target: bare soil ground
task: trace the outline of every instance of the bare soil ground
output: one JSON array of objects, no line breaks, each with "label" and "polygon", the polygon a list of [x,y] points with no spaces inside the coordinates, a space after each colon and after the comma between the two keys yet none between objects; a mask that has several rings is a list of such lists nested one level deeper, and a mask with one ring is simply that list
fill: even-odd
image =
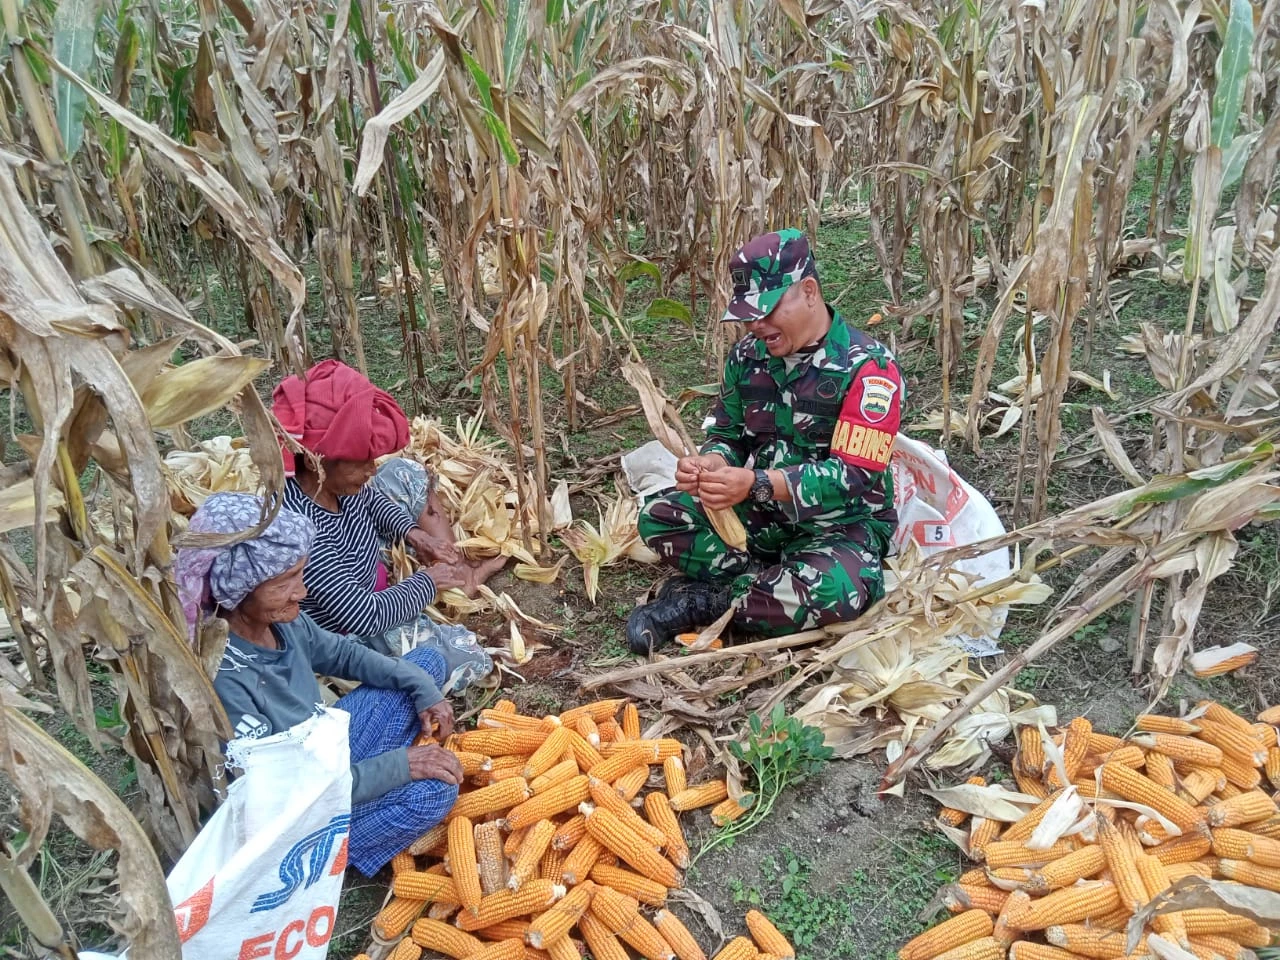
[{"label": "bare soil ground", "polygon": [[[918,792],[924,781],[913,778],[905,799],[880,799],[876,793],[884,758],[836,763],[783,800],[761,829],[701,859],[690,872],[687,885],[719,912],[729,936],[740,931],[744,910],[756,904],[792,935],[808,960],[887,957],[922,925],[921,914],[938,887],[965,869],[954,849],[928,827],[935,806]],[[631,660],[622,641],[622,621],[660,571],[625,563],[603,571],[598,603],[586,600],[579,568],[569,565],[559,584],[548,587],[524,584],[503,573],[493,585],[513,592],[526,611],[564,626],[563,634],[529,668],[525,682],[503,691],[528,711],[551,712],[580,701],[580,677]],[[1280,700],[1280,659],[1273,656],[1280,586],[1280,539],[1275,525],[1241,530],[1241,550],[1233,570],[1212,586],[1196,645],[1249,640],[1264,649],[1262,661],[1246,674],[1205,683],[1179,679],[1171,693],[1174,700],[1213,696],[1234,707],[1254,709]],[[1092,625],[1020,673],[1016,684],[1057,707],[1062,720],[1086,713],[1100,730],[1123,733],[1149,700],[1132,679],[1127,606]],[[1073,387],[1064,426],[1063,457],[1087,451],[1090,404],[1112,413],[1129,409],[1159,392],[1143,357],[1120,352],[1121,338],[1145,323],[1180,328],[1185,317],[1186,291],[1140,275],[1116,277],[1112,293],[1126,295],[1114,321],[1098,323],[1088,361],[1078,348],[1073,367],[1100,378],[1108,372],[1116,396]],[[879,309],[884,293],[873,254],[858,220],[825,224],[816,243],[827,294],[855,324]],[[647,320],[640,308],[630,321],[637,346],[669,393],[716,380],[692,331],[671,320]],[[956,468],[991,500],[1007,523],[1011,521],[1018,443],[1016,430],[974,455],[954,440],[946,450]],[[909,424],[939,405],[941,391],[929,331],[922,320],[904,329],[896,321],[877,327],[876,335],[894,340],[909,381]],[[641,416],[566,437],[554,453],[552,475],[569,477],[650,438]],[[386,894],[386,876],[369,879],[350,873],[330,956],[348,960],[366,943],[368,924]],[[391,307],[371,303],[364,334],[373,376],[408,404],[404,353]],[[1105,461],[1096,458],[1053,477],[1049,507],[1054,512],[1122,489],[1123,482]],[[458,388],[461,371],[443,354],[431,361],[429,413],[446,421],[475,412],[476,396]],[[51,863],[76,882],[68,890],[92,889],[94,860],[65,833],[51,837],[35,866],[42,883],[51,882]],[[107,938],[99,900],[63,896],[64,914],[89,945]],[[1001,641],[1009,651],[1030,643],[1042,632],[1051,603],[1012,616]],[[581,387],[606,412],[634,402],[627,386],[607,371]],[[967,390],[968,372],[990,305],[974,298],[967,306],[971,331],[957,389]],[[1151,419],[1141,413],[1125,422],[1121,436],[1130,455],[1141,465]],[[0,904],[0,956],[30,956],[26,939]],[[1094,557],[1084,554],[1051,573],[1048,580],[1060,593]],[[1016,330],[1002,343],[995,383],[1016,374]],[[128,768],[119,755],[93,760],[128,793]],[[553,377],[547,388],[547,421],[563,423],[562,398]],[[640,305],[659,292],[637,280],[633,296]],[[694,404],[685,412],[688,424],[696,429],[705,409]],[[215,420],[202,426],[206,435],[227,431],[228,422]],[[74,729],[62,717],[53,726],[73,742]],[[677,906],[696,928],[701,916]],[[1145,214],[1145,197],[1133,197],[1136,210]],[[72,744],[82,756],[93,757],[86,744]],[[473,627],[486,634],[496,626],[482,621]],[[987,775],[1001,777],[1001,766],[993,762]],[[936,444],[938,435],[914,433]]]}]

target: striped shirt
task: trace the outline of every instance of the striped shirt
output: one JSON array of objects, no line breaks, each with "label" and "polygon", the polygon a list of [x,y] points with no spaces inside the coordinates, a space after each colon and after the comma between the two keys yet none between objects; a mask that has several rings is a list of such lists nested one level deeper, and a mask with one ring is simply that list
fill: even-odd
[{"label": "striped shirt", "polygon": [[422,569],[399,583],[374,592],[383,545],[401,541],[416,524],[411,515],[369,485],[353,496],[340,497],[337,513],[320,506],[305,493],[294,478],[287,479],[283,506],[311,518],[318,532],[303,575],[308,594],[301,606],[324,630],[370,638],[414,621],[434,599],[436,591],[431,579]]}]

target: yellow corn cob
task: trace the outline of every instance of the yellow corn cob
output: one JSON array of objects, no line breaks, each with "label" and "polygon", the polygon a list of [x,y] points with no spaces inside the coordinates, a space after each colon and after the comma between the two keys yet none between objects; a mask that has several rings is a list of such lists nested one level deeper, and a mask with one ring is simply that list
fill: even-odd
[{"label": "yellow corn cob", "polygon": [[393,878],[392,889],[395,895],[406,899],[424,901],[442,901],[460,905],[461,900],[456,886],[452,878],[442,874],[414,871],[401,873]]},{"label": "yellow corn cob", "polygon": [[1264,770],[1268,781],[1273,789],[1280,789],[1280,747],[1272,747],[1268,749],[1266,758],[1264,764]]},{"label": "yellow corn cob", "polygon": [[517,706],[513,700],[504,698],[497,701],[491,709],[494,713],[505,714],[514,714],[518,712]]},{"label": "yellow corn cob", "polygon": [[1277,813],[1276,803],[1262,791],[1250,791],[1214,804],[1207,809],[1207,816],[1210,827],[1233,827],[1263,820]]},{"label": "yellow corn cob", "polygon": [[683,746],[680,741],[673,738],[660,738],[662,739],[626,740],[605,744],[602,749],[602,753],[607,759],[617,753],[639,750],[644,761],[648,763],[658,763],[674,756],[682,756]]},{"label": "yellow corn cob", "polygon": [[502,780],[521,777],[526,760],[524,755],[514,754],[492,758],[487,770],[471,779],[481,785],[488,785],[495,784]]},{"label": "yellow corn cob", "polygon": [[666,843],[666,836],[663,830],[645,821],[617,792],[611,785],[594,777],[589,777],[589,788],[591,797],[597,807],[608,810],[620,819],[626,827],[635,833],[647,843],[659,849]]},{"label": "yellow corn cob", "polygon": [[544,718],[529,716],[512,712],[498,711],[494,709],[481,710],[477,718],[477,727],[481,729],[502,729],[532,731],[542,731],[544,727]]},{"label": "yellow corn cob", "polygon": [[1148,733],[1170,734],[1187,737],[1194,736],[1200,729],[1194,722],[1168,716],[1149,714],[1142,714],[1136,717],[1135,724],[1138,730]]},{"label": "yellow corn cob", "polygon": [[[1118,960],[1127,956],[1125,932],[1115,932],[1077,924],[1050,925],[1044,932],[1045,938],[1051,945],[1067,951],[1071,956],[1091,958],[1095,960]],[[1145,936],[1140,942],[1136,952],[1140,954],[1145,952]]]},{"label": "yellow corn cob", "polygon": [[1181,782],[1176,792],[1181,798],[1194,805],[1202,803],[1216,791],[1226,786],[1226,779],[1219,768],[1210,768],[1197,767],[1178,771],[1182,776]]},{"label": "yellow corn cob", "polygon": [[1004,890],[989,885],[977,886],[969,886],[957,883],[944,888],[942,895],[942,902],[952,914],[961,913],[971,909],[980,909],[994,916],[998,915],[1003,909],[1010,894]]},{"label": "yellow corn cob", "polygon": [[1144,749],[1161,753],[1175,760],[1206,767],[1218,767],[1222,763],[1223,751],[1212,743],[1197,738],[1164,733],[1137,734],[1133,741]]},{"label": "yellow corn cob", "polygon": [[552,731],[529,758],[521,772],[525,779],[531,781],[544,774],[557,764],[569,748],[569,729],[561,726]]},{"label": "yellow corn cob", "polygon": [[745,937],[735,937],[721,950],[716,954],[713,960],[759,960],[759,953],[753,943]]},{"label": "yellow corn cob", "polygon": [[[1154,857],[1141,855],[1135,858],[1135,866],[1143,884],[1147,902],[1166,891],[1172,885],[1164,864]],[[1188,933],[1180,916],[1176,913],[1156,915],[1150,921],[1156,932],[1171,939],[1178,944],[1186,946]]]},{"label": "yellow corn cob", "polygon": [[591,869],[590,876],[597,884],[608,887],[620,893],[652,906],[662,906],[666,901],[668,891],[666,887],[637,873],[618,867],[598,863]]},{"label": "yellow corn cob", "polygon": [[628,702],[623,708],[621,724],[624,735],[631,740],[639,740],[641,733],[640,720],[636,704]]},{"label": "yellow corn cob", "polygon": [[1026,909],[1009,918],[1009,923],[1017,929],[1025,931],[1041,930],[1051,925],[1084,921],[1099,917],[1118,909],[1120,905],[1119,895],[1114,884],[1102,881],[1087,881],[1079,885],[1057,891],[1031,903]]},{"label": "yellow corn cob", "polygon": [[724,826],[738,819],[748,811],[749,806],[742,806],[733,797],[729,797],[712,808],[710,815],[714,823],[718,826]]},{"label": "yellow corn cob", "polygon": [[587,771],[590,775],[606,782],[612,783],[638,766],[650,762],[643,747],[632,744],[624,744],[621,748],[609,753],[607,757]]},{"label": "yellow corn cob", "polygon": [[507,866],[500,826],[495,820],[477,824],[474,828],[474,838],[479,876],[483,895],[487,895],[505,887],[507,882]]},{"label": "yellow corn cob", "polygon": [[527,956],[523,942],[511,939],[497,942],[490,944],[477,953],[473,954],[468,960],[524,960]]},{"label": "yellow corn cob", "polygon": [[1257,948],[1271,945],[1273,940],[1272,932],[1267,928],[1250,921],[1248,925],[1229,934],[1232,939],[1237,941],[1242,946],[1248,948]]},{"label": "yellow corn cob", "polygon": [[1008,954],[1009,960],[1079,960],[1074,954],[1056,947],[1025,941],[1018,941],[1011,946]]},{"label": "yellow corn cob", "polygon": [[535,879],[522,884],[519,890],[502,890],[483,898],[478,911],[474,914],[464,911],[457,916],[457,926],[466,931],[479,930],[499,922],[538,913],[565,895],[565,888],[543,879]]},{"label": "yellow corn cob", "polygon": [[618,934],[621,939],[648,960],[675,960],[675,954],[652,923],[642,916],[637,916],[629,927]]},{"label": "yellow corn cob", "polygon": [[539,878],[550,880],[558,885],[563,885],[563,869],[567,856],[566,852],[548,849],[544,854],[539,867]]},{"label": "yellow corn cob", "polygon": [[552,847],[557,850],[566,851],[571,850],[586,833],[585,818],[580,813],[575,815],[559,825],[552,839]]},{"label": "yellow corn cob", "polygon": [[360,953],[355,956],[352,960],[370,960],[369,956],[364,953]]},{"label": "yellow corn cob", "polygon": [[1051,765],[1046,778],[1046,785],[1051,789],[1067,786],[1075,776],[1088,752],[1089,744],[1089,737],[1092,732],[1092,725],[1086,718],[1078,717],[1070,721],[1064,736],[1063,747],[1063,766],[1066,776],[1066,782],[1062,782],[1057,765]]},{"label": "yellow corn cob", "polygon": [[588,835],[594,837],[604,846],[643,875],[670,888],[680,886],[675,866],[633,831],[610,810],[584,803],[582,811],[585,815]]},{"label": "yellow corn cob", "polygon": [[1218,747],[1224,754],[1236,756],[1240,761],[1259,767],[1265,760],[1265,746],[1261,743],[1257,734],[1248,726],[1243,730],[1236,726],[1219,723],[1206,719],[1201,721],[1199,738]]},{"label": "yellow corn cob", "polygon": [[932,959],[934,960],[1004,960],[1008,948],[993,937],[984,937],[948,950]]},{"label": "yellow corn cob", "polygon": [[981,938],[991,936],[994,928],[992,918],[984,911],[975,909],[955,916],[912,939],[898,952],[899,960],[930,960],[945,951]]},{"label": "yellow corn cob", "polygon": [[604,845],[588,834],[566,856],[562,869],[563,882],[569,886],[579,884],[586,880],[595,864],[604,850]]},{"label": "yellow corn cob", "polygon": [[514,861],[518,855],[523,846],[525,837],[530,828],[526,827],[521,829],[511,831],[507,836],[503,845],[503,852],[505,857],[509,860]]},{"label": "yellow corn cob", "polygon": [[[938,819],[948,826],[958,827],[970,816],[967,812],[943,806],[939,812]],[[967,785],[985,786],[986,782],[983,776],[972,776],[966,781]]]},{"label": "yellow corn cob", "polygon": [[405,938],[398,943],[387,956],[387,960],[419,960],[423,950],[411,939]]},{"label": "yellow corn cob", "polygon": [[373,932],[383,940],[393,940],[401,935],[422,912],[425,906],[425,898],[408,898],[398,895],[394,895],[381,909],[374,920],[372,926]]},{"label": "yellow corn cob", "polygon": [[1247,860],[1262,866],[1280,867],[1280,841],[1254,834],[1244,830],[1227,828],[1212,829],[1213,851],[1217,857],[1234,860]]},{"label": "yellow corn cob", "polygon": [[1028,867],[1014,867],[992,868],[988,867],[985,871],[985,877],[990,885],[1005,891],[1025,890],[1032,893],[1031,882],[1038,872]]},{"label": "yellow corn cob", "polygon": [[613,782],[613,788],[624,801],[631,803],[640,793],[647,783],[650,773],[648,765],[640,765]]},{"label": "yellow corn cob", "polygon": [[472,776],[489,770],[492,764],[492,759],[488,755],[472,751],[453,751],[461,766],[464,776]]},{"label": "yellow corn cob", "polygon": [[557,828],[555,823],[548,819],[543,819],[534,824],[527,832],[511,867],[507,885],[509,889],[514,890],[536,877],[542,858],[551,843]]},{"label": "yellow corn cob", "polygon": [[1175,774],[1173,760],[1166,755],[1156,752],[1146,754],[1145,763],[1145,770],[1146,776],[1159,786],[1174,791],[1177,781]]},{"label": "yellow corn cob", "polygon": [[532,754],[544,742],[548,735],[545,731],[533,729],[529,730],[519,730],[486,728],[459,734],[459,748],[463,750],[482,753],[494,758],[505,756]]},{"label": "yellow corn cob", "polygon": [[1092,918],[1088,921],[1088,925],[1107,930],[1124,931],[1133,916],[1122,908],[1118,908],[1097,918]]},{"label": "yellow corn cob", "polygon": [[598,750],[574,730],[571,729],[568,739],[569,751],[581,771],[587,771],[604,760]]},{"label": "yellow corn cob", "polygon": [[406,850],[394,856],[391,862],[391,866],[393,874],[398,874],[402,872],[417,870],[416,858]]},{"label": "yellow corn cob", "polygon": [[677,958],[677,960],[706,960],[706,956],[684,924],[673,914],[665,910],[659,910],[654,916],[654,925]]},{"label": "yellow corn cob", "polygon": [[985,861],[985,849],[998,840],[1003,823],[978,816],[973,816],[970,821],[969,834],[969,842],[970,858],[979,862]]},{"label": "yellow corn cob", "polygon": [[1274,725],[1266,723],[1258,722],[1250,725],[1254,737],[1263,749],[1270,749],[1280,745],[1280,738]]},{"label": "yellow corn cob", "polygon": [[1257,722],[1272,724],[1280,724],[1280,705],[1265,709],[1257,717]]},{"label": "yellow corn cob", "polygon": [[1169,864],[1165,865],[1166,874],[1172,883],[1189,876],[1194,876],[1206,879],[1211,879],[1213,874],[1212,866],[1199,861],[1185,863]]},{"label": "yellow corn cob", "polygon": [[979,886],[990,885],[985,868],[972,868],[961,874],[955,882],[964,886]]},{"label": "yellow corn cob", "polygon": [[1018,731],[1018,741],[1019,745],[1018,758],[1023,770],[1033,775],[1038,775],[1043,772],[1046,760],[1040,733],[1038,728],[1034,726],[1021,726]]},{"label": "yellow corn cob", "polygon": [[484,945],[479,939],[448,924],[434,920],[422,919],[414,923],[411,932],[412,940],[422,948],[462,960],[483,949]]},{"label": "yellow corn cob", "polygon": [[571,757],[555,764],[543,774],[534,779],[530,783],[530,789],[535,796],[559,784],[566,782],[581,774],[575,761]]},{"label": "yellow corn cob", "polygon": [[1157,785],[1141,774],[1127,767],[1108,763],[1100,767],[1102,786],[1132,802],[1141,803],[1150,806],[1185,831],[1192,830],[1204,822],[1205,815],[1167,789]]},{"label": "yellow corn cob", "polygon": [[583,774],[554,787],[539,795],[523,801],[509,810],[506,819],[507,830],[515,830],[530,826],[540,820],[547,819],[574,808],[590,796],[588,777]]},{"label": "yellow corn cob", "polygon": [[1031,901],[1029,894],[1024,891],[1014,891],[1009,895],[1004,907],[997,916],[993,926],[992,937],[1002,944],[1007,946],[1019,938],[1019,933],[1011,924],[1010,920],[1024,913],[1029,909]]},{"label": "yellow corn cob", "polygon": [[1132,852],[1119,830],[1104,817],[1096,816],[1095,821],[1099,843],[1105,855],[1109,871],[1118,896],[1120,906],[1132,913],[1141,908],[1147,901],[1146,891],[1137,870]]},{"label": "yellow corn cob", "polygon": [[1195,829],[1149,849],[1149,854],[1154,856],[1167,866],[1174,864],[1198,860],[1208,854],[1211,848],[1211,838],[1207,829]]},{"label": "yellow corn cob", "polygon": [[644,810],[649,823],[663,831],[665,838],[664,847],[667,857],[680,869],[687,868],[689,859],[689,850],[677,817],[670,805],[667,795],[657,792],[651,792],[644,799]]},{"label": "yellow corn cob", "polygon": [[1106,867],[1107,861],[1104,849],[1096,845],[1088,845],[1047,864],[1034,874],[1032,883],[1027,892],[1036,893],[1046,893],[1069,886],[1080,880],[1095,876]]},{"label": "yellow corn cob", "polygon": [[517,939],[523,941],[530,922],[526,920],[510,919],[487,926],[475,932],[476,936],[486,941],[499,941],[511,939]]},{"label": "yellow corn cob", "polygon": [[427,831],[407,849],[408,853],[415,856],[425,854],[439,847],[443,847],[447,842],[448,822],[443,822],[436,825]]},{"label": "yellow corn cob", "polygon": [[524,803],[530,795],[527,783],[523,778],[514,777],[471,792],[460,795],[449,815],[450,819],[463,817],[475,820],[492,813],[504,812]]},{"label": "yellow corn cob", "polygon": [[1009,842],[1024,842],[1030,839],[1035,829],[1040,823],[1044,816],[1061,794],[1061,790],[1052,792],[1042,800],[1018,821],[1009,825],[1002,836],[1002,840]]},{"label": "yellow corn cob", "polygon": [[474,825],[466,816],[458,816],[449,821],[448,843],[450,868],[462,907],[474,913],[477,909],[483,896],[478,868],[474,836]]},{"label": "yellow corn cob", "polygon": [[1089,755],[1079,769],[1079,775],[1089,774],[1104,762],[1110,762],[1137,769],[1145,765],[1147,755],[1141,747],[1136,744],[1129,743],[1108,752]]},{"label": "yellow corn cob", "polygon": [[588,715],[582,715],[577,720],[575,726],[577,733],[585,739],[594,748],[599,749],[601,742],[600,732],[597,723]]},{"label": "yellow corn cob", "polygon": [[747,912],[745,920],[749,932],[759,950],[785,957],[794,957],[795,949],[782,933],[777,928],[764,914],[757,910],[752,909]]},{"label": "yellow corn cob", "polygon": [[607,926],[611,932],[618,934],[629,928],[639,916],[639,902],[634,898],[619,892],[607,886],[598,884],[589,912]]},{"label": "yellow corn cob", "polygon": [[1140,842],[1145,846],[1155,846],[1171,839],[1171,835],[1158,820],[1144,816],[1139,816],[1135,825]]},{"label": "yellow corn cob", "polygon": [[544,949],[558,940],[565,939],[589,905],[596,889],[594,884],[589,881],[584,881],[551,907],[534,918],[531,923],[525,936],[525,942],[532,947]]},{"label": "yellow corn cob", "polygon": [[1249,886],[1253,886],[1280,892],[1280,869],[1262,866],[1245,860],[1220,859],[1218,863],[1216,872],[1223,877]]},{"label": "yellow corn cob", "polygon": [[1029,795],[1042,799],[1049,795],[1049,790],[1039,778],[1030,775],[1022,770],[1021,765],[1016,762],[1012,765],[1014,777],[1020,791]]},{"label": "yellow corn cob", "polygon": [[670,799],[671,806],[675,811],[683,812],[717,804],[728,796],[727,784],[723,780],[708,782],[697,786],[688,788]]},{"label": "yellow corn cob", "polygon": [[1248,960],[1253,956],[1251,952],[1233,939],[1223,936],[1209,935],[1191,938],[1190,945],[1193,951],[1198,950],[1221,957],[1225,960]]},{"label": "yellow corn cob", "polygon": [[1252,790],[1258,788],[1262,781],[1262,773],[1257,767],[1232,753],[1226,753],[1221,766],[1222,771],[1228,782],[1242,790]]},{"label": "yellow corn cob", "polygon": [[996,841],[987,844],[984,850],[987,866],[992,868],[1039,865],[1050,863],[1073,852],[1075,846],[1068,840],[1060,840],[1047,849],[1039,850],[1028,848],[1023,843],[1010,841]]},{"label": "yellow corn cob", "polygon": [[629,960],[628,954],[611,929],[589,910],[579,919],[578,928],[595,960]]},{"label": "yellow corn cob", "polygon": [[602,743],[601,744],[602,749],[607,745],[624,741],[626,738],[619,723],[612,719],[599,722],[599,729]]},{"label": "yellow corn cob", "polygon": [[684,764],[681,756],[674,756],[663,759],[663,774],[665,788],[668,798],[688,789]]},{"label": "yellow corn cob", "polygon": [[582,960],[582,952],[576,941],[567,936],[549,944],[546,950],[541,950],[525,945],[524,960]]},{"label": "yellow corn cob", "polygon": [[1217,935],[1225,935],[1236,939],[1237,935],[1249,931],[1254,925],[1250,919],[1216,908],[1198,908],[1178,912],[1190,936]]},{"label": "yellow corn cob", "polygon": [[598,723],[614,717],[619,709],[627,702],[624,698],[601,699],[562,712],[559,717],[564,725],[571,726],[576,723],[579,717],[585,715],[589,716]]},{"label": "yellow corn cob", "polygon": [[1203,709],[1203,719],[1212,722],[1236,728],[1247,735],[1251,732],[1250,722],[1241,717],[1233,711],[1216,702],[1207,700],[1198,702],[1197,709]]}]

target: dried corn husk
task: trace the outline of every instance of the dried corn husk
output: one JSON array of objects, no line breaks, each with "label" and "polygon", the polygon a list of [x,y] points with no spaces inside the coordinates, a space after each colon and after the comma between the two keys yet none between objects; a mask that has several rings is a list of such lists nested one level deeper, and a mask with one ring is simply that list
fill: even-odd
[{"label": "dried corn husk", "polygon": [[247,441],[242,437],[218,436],[197,444],[194,450],[174,450],[165,456],[164,464],[171,494],[171,501],[177,510],[189,516],[213,493],[224,492],[255,493],[259,486],[259,474],[252,461]]}]

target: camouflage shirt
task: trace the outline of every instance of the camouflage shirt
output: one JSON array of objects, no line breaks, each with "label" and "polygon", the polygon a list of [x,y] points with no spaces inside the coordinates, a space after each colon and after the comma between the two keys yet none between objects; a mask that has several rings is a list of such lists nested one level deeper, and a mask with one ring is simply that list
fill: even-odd
[{"label": "camouflage shirt", "polygon": [[905,391],[898,365],[886,347],[850,325],[831,307],[831,330],[812,353],[803,354],[790,368],[783,358],[770,357],[762,341],[750,334],[736,344],[726,363],[720,397],[710,419],[702,454],[720,453],[731,466],[781,470],[791,493],[792,502],[775,504],[794,523],[825,529],[861,522],[888,541],[896,525],[889,455],[900,420]]}]

